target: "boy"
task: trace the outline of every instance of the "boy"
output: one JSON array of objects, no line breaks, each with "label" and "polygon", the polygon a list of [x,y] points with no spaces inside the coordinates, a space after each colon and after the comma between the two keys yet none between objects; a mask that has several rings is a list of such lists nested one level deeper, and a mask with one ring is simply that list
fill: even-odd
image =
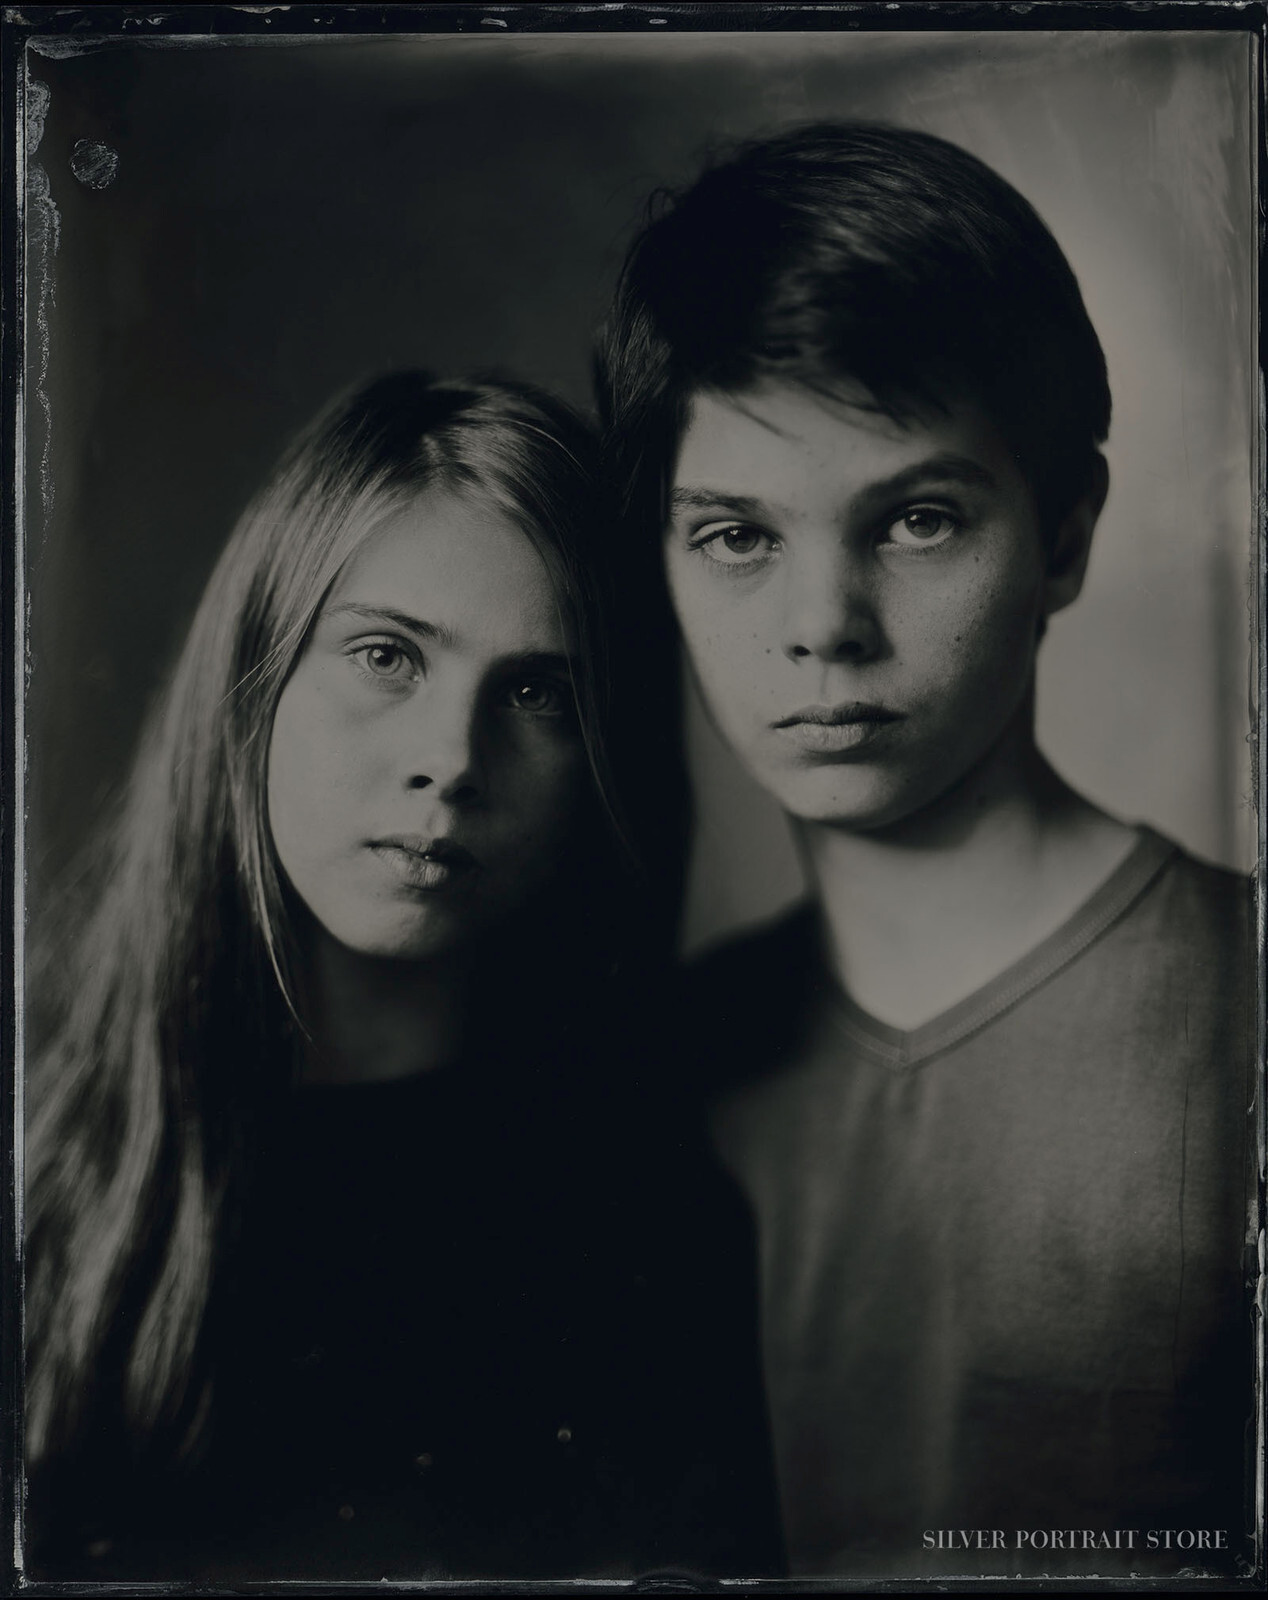
[{"label": "boy", "polygon": [[717,954],[688,978],[716,1148],[750,1202],[758,1235],[764,1366],[791,1569],[836,1576],[1234,1571],[1245,1550],[1242,1472],[1251,1362],[1240,1338],[1253,1041],[1248,886],[1077,796],[1034,744],[1034,664],[1047,618],[1077,598],[1107,484],[1108,390],[1104,359],[1067,261],[1027,201],[972,156],[930,135],[878,126],[826,124],[754,144],[706,174],[634,242],[599,357],[600,402],[630,522],[663,531],[666,574],[692,669],[715,724],[792,820],[813,890],[813,905]]}]

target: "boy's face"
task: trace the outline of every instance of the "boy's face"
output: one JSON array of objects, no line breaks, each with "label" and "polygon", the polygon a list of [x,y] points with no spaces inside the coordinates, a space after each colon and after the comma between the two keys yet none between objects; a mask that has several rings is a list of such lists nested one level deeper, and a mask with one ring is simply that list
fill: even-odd
[{"label": "boy's face", "polygon": [[932,804],[982,760],[1018,715],[1026,715],[1041,619],[1076,597],[1095,514],[1082,506],[1057,537],[1055,562],[1045,552],[1032,493],[994,427],[971,405],[907,426],[789,385],[764,384],[738,395],[697,394],[679,453],[666,546],[669,583],[695,675],[716,724],[756,779],[796,818],[863,830],[885,828]]}]

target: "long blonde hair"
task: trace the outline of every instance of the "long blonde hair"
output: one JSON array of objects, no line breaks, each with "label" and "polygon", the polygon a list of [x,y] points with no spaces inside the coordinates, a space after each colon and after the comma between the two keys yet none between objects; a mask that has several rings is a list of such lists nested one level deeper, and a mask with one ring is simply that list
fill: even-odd
[{"label": "long blonde hair", "polygon": [[114,830],[101,852],[100,891],[77,931],[53,928],[39,1001],[53,1022],[32,1066],[27,1137],[26,1440],[29,1463],[57,1454],[103,1414],[137,1441],[160,1439],[178,1456],[200,1438],[208,1406],[208,1312],[270,1105],[287,1083],[295,1040],[296,945],[272,848],[266,813],[267,754],[275,707],[328,587],[378,517],[431,482],[478,488],[512,516],[545,557],[579,643],[576,700],[610,848],[608,881],[594,884],[615,943],[647,934],[613,885],[630,887],[628,829],[615,802],[605,734],[610,676],[604,662],[604,622],[614,591],[603,575],[605,523],[589,431],[567,408],[521,385],[441,383],[420,372],[380,379],[328,409],[294,444],[238,524],[208,584],[166,696],[149,723]]}]

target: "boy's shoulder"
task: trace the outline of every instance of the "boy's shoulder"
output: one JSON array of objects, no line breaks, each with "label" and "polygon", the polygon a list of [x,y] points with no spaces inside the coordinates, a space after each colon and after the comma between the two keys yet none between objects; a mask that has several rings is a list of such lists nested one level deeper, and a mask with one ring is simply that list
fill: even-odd
[{"label": "boy's shoulder", "polygon": [[832,983],[821,958],[819,921],[813,901],[803,900],[771,919],[723,940],[690,960],[679,975],[675,1006],[679,1037],[695,1064],[701,1087],[713,1088],[767,1062],[789,1045],[821,992]]},{"label": "boy's shoulder", "polygon": [[[679,978],[679,996],[684,1004],[707,1013],[714,1022],[727,1015],[746,1023],[776,1002],[794,1003],[798,994],[820,989],[827,978],[823,962],[820,925],[813,899],[803,899],[778,915],[712,945],[688,961]],[[1160,935],[1173,936],[1189,945],[1207,929],[1223,937],[1245,936],[1253,931],[1255,887],[1252,875],[1205,861],[1148,825],[1141,825],[1130,876],[1134,879],[1121,909],[1147,911]]]},{"label": "boy's shoulder", "polygon": [[699,1003],[738,1015],[798,982],[820,964],[820,924],[814,900],[804,898],[778,914],[751,927],[740,930],[707,947],[687,962],[681,975],[684,988]]},{"label": "boy's shoulder", "polygon": [[1172,868],[1187,885],[1203,894],[1228,897],[1234,899],[1243,896],[1253,885],[1253,875],[1237,869],[1221,866],[1192,853],[1180,842],[1146,824],[1139,824],[1138,831],[1143,838],[1150,840],[1170,854]]},{"label": "boy's shoulder", "polygon": [[[1078,966],[1090,961],[1097,972],[1096,991],[1103,994],[1107,959],[1126,960],[1132,973],[1152,990],[1174,990],[1220,1011],[1243,1011],[1254,998],[1254,884],[1249,875],[1204,861],[1150,827],[1142,826],[1131,857],[1076,915],[1064,931]],[[837,991],[823,956],[820,920],[813,900],[803,900],[778,916],[710,947],[689,962],[678,976],[674,994],[674,1032],[697,1083],[708,1091],[736,1082],[795,1052],[811,1020]],[[1100,935],[1119,929],[1113,940],[1114,958]]]},{"label": "boy's shoulder", "polygon": [[[1233,1058],[1242,1058],[1253,1069],[1259,997],[1259,963],[1256,946],[1256,885],[1249,875],[1201,860],[1173,843],[1165,867],[1124,930],[1127,938],[1116,941],[1124,989],[1136,994],[1136,1007],[1151,999],[1160,1026],[1167,1017],[1189,1046],[1205,1040],[1198,1050],[1206,1070],[1199,1076],[1215,1087],[1219,1079],[1234,1080],[1228,1069]],[[1165,1048],[1165,1039],[1155,1038],[1156,1047],[1180,1067],[1190,1052]]]},{"label": "boy's shoulder", "polygon": [[1139,830],[1147,848],[1152,847],[1162,869],[1140,908],[1157,939],[1178,944],[1191,954],[1200,955],[1212,944],[1246,949],[1253,938],[1255,891],[1253,876],[1211,863],[1189,853],[1184,847],[1145,826]]}]

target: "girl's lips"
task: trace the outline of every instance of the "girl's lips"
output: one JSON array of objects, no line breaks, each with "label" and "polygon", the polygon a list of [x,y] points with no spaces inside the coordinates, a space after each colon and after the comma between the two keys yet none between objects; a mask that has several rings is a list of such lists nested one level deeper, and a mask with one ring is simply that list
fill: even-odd
[{"label": "girl's lips", "polygon": [[427,840],[407,837],[391,837],[370,842],[370,847],[377,858],[385,862],[408,887],[420,890],[438,890],[456,883],[478,868],[478,861],[470,851],[448,839]]}]

